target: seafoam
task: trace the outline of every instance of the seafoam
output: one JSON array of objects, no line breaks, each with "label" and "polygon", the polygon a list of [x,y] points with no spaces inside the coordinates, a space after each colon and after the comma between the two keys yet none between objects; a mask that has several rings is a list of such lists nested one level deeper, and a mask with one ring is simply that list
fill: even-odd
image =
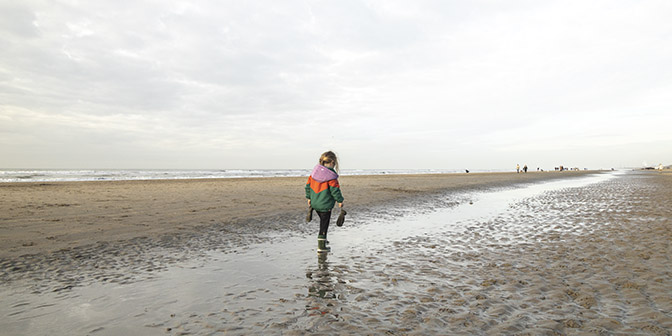
[{"label": "seafoam", "polygon": [[[292,177],[309,176],[311,169],[229,169],[195,170],[139,169],[66,169],[62,170],[50,169],[1,169],[0,174],[0,183],[21,182],[55,182],[78,181],[113,181],[136,180],[157,180],[190,179],[239,178],[262,177]],[[412,174],[426,174],[461,173],[465,170],[445,169],[346,169],[341,171],[341,176],[356,175]],[[471,170],[475,172],[498,172],[504,170]]]}]

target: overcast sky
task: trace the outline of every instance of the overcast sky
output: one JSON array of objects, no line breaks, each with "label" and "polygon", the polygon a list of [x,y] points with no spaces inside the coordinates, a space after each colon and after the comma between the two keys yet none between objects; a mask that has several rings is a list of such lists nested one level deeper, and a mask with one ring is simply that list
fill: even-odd
[{"label": "overcast sky", "polygon": [[339,154],[343,168],[513,169],[517,164],[548,169],[558,165],[595,168],[672,164],[672,1],[387,1],[274,1],[176,1],[156,0],[64,1],[0,0],[0,168],[311,168],[320,153],[331,148]]}]

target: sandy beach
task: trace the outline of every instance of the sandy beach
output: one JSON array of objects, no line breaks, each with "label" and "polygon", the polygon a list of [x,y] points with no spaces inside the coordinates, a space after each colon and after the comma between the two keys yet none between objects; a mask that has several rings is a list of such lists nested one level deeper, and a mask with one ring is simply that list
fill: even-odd
[{"label": "sandy beach", "polygon": [[[26,254],[36,254],[106,242],[127,240],[139,237],[157,239],[163,235],[187,232],[214,226],[228,230],[239,229],[243,224],[247,233],[269,230],[297,230],[294,219],[301,218],[306,207],[303,190],[306,178],[259,178],[183,180],[34,183],[0,183],[0,258],[14,257]],[[417,202],[435,193],[468,188],[486,188],[577,176],[588,172],[544,173],[500,173],[427,175],[344,176],[340,178],[346,198],[346,206],[360,209],[410,199]]]},{"label": "sandy beach", "polygon": [[554,173],[343,177],[341,182],[351,217],[344,228],[332,229],[332,254],[314,259],[314,225],[303,223],[302,178],[101,183],[70,183],[0,186],[3,208],[1,313],[0,334],[17,330],[39,335],[48,326],[51,333],[118,335],[139,333],[150,335],[239,335],[254,334],[311,335],[354,334],[418,335],[431,334],[478,335],[671,335],[672,315],[672,174],[645,172],[602,173],[566,172]]}]

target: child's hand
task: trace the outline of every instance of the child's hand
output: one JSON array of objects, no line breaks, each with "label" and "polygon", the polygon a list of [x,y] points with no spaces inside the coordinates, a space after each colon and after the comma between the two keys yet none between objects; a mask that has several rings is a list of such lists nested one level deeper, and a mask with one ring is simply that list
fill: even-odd
[{"label": "child's hand", "polygon": [[341,209],[343,207],[343,203],[338,203],[338,205]]},{"label": "child's hand", "polygon": [[307,200],[309,207],[311,204],[311,200],[309,199]]}]

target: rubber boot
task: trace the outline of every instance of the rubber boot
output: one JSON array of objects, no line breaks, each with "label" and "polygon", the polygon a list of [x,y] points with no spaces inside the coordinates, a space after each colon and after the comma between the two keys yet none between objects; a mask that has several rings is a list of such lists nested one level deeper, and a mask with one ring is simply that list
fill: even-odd
[{"label": "rubber boot", "polygon": [[318,250],[317,248],[318,253],[322,253],[331,251],[330,247],[327,246],[328,242],[326,239],[326,237],[322,235],[318,235]]},{"label": "rubber boot", "polygon": [[347,213],[342,207],[341,209],[338,218],[336,222],[337,226],[339,227],[343,226],[345,219],[345,217]]},{"label": "rubber boot", "polygon": [[310,206],[309,205],[308,212],[306,218],[306,222],[311,222],[312,220],[313,215],[313,211],[314,209]]}]

